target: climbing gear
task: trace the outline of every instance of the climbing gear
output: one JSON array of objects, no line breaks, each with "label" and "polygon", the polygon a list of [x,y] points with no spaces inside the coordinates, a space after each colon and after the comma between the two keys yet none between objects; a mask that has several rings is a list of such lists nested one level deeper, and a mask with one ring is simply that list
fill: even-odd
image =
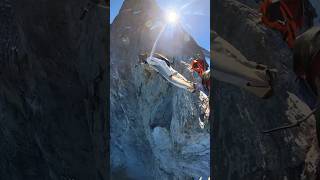
[{"label": "climbing gear", "polygon": [[309,119],[313,114],[317,114],[315,113],[320,109],[320,105],[319,104],[316,108],[311,111],[308,115],[294,123],[289,125],[282,126],[268,130],[263,131],[263,133],[270,133],[278,131],[287,129],[300,126],[301,124],[302,123]]},{"label": "climbing gear", "polygon": [[203,71],[204,73],[206,69],[205,67],[204,60],[200,59],[195,59],[191,61],[191,69],[196,72],[197,72],[200,77],[202,77]]},{"label": "climbing gear", "polygon": [[205,90],[210,90],[210,69],[207,73],[206,71],[207,67],[206,69],[206,62],[202,59],[195,59],[191,61],[191,70],[192,70],[197,73],[198,73],[199,77],[201,77],[202,81],[202,85],[207,89]]},{"label": "climbing gear", "polygon": [[263,1],[260,7],[260,12],[262,13],[261,22],[268,27],[276,30],[280,31],[284,39],[287,43],[290,48],[292,48],[294,44],[294,41],[298,32],[302,28],[304,21],[303,23],[304,13],[304,7],[303,0],[263,0]]}]

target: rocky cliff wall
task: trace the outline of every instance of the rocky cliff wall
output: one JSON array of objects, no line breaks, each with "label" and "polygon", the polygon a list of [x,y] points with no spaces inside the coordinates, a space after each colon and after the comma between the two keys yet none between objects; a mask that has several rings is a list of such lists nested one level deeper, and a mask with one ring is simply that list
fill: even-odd
[{"label": "rocky cliff wall", "polygon": [[0,33],[1,37],[0,50],[0,134],[0,179],[27,180],[60,179],[107,179],[108,165],[108,138],[107,105],[107,76],[106,59],[108,51],[107,18],[106,9],[95,6],[88,13],[85,19],[81,21],[80,17],[83,10],[89,2],[85,0],[75,1],[54,1],[50,0],[40,1],[28,0],[22,1],[0,0]]},{"label": "rocky cliff wall", "polygon": [[[111,106],[111,167],[113,179],[125,178],[142,179],[189,179],[209,176],[209,155],[210,151],[208,122],[203,120],[200,101],[198,92],[194,94],[173,86],[147,65],[138,63],[138,55],[142,50],[150,53],[156,39],[164,23],[164,16],[154,0],[126,0],[111,26],[111,50],[111,90],[110,94]],[[190,57],[201,50],[192,37],[185,32],[178,24],[175,28],[171,29],[171,35],[166,31],[161,37],[155,51],[174,59],[174,68],[190,80],[191,76],[186,64]],[[201,122],[205,127],[201,128]]]},{"label": "rocky cliff wall", "polygon": [[[253,179],[315,179],[318,170],[317,166],[319,157],[319,152],[315,132],[315,120],[312,118],[300,128],[295,128],[288,130],[278,132],[268,135],[262,133],[261,131],[293,122],[309,113],[310,109],[296,96],[298,93],[298,88],[292,68],[292,53],[283,41],[280,34],[265,27],[259,23],[259,17],[254,4],[251,4],[247,1],[241,2],[234,0],[215,0],[212,7],[214,13],[213,22],[214,29],[217,33],[241,52],[251,61],[262,63],[278,69],[278,79],[275,83],[274,96],[267,100],[260,99],[241,89],[231,86],[227,84],[215,81],[214,86],[214,120],[212,137],[215,139],[213,146],[213,154],[217,154],[213,158],[213,176],[217,179],[230,180],[237,179],[242,180]],[[211,47],[215,48],[214,42]]]}]

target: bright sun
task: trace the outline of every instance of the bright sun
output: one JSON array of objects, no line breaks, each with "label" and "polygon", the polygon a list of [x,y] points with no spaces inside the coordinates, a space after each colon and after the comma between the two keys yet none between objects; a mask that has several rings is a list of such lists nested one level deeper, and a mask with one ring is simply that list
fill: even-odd
[{"label": "bright sun", "polygon": [[166,15],[167,22],[168,22],[172,24],[176,23],[179,18],[178,14],[174,11],[172,10],[167,12],[167,17]]}]

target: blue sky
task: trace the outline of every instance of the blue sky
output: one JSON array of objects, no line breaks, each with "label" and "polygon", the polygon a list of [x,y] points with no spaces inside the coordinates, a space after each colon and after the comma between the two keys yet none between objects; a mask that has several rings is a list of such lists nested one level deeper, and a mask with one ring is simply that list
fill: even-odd
[{"label": "blue sky", "polygon": [[[183,8],[180,14],[181,18],[181,22],[184,28],[196,41],[199,45],[208,50],[210,50],[210,0],[156,0],[161,9],[165,10],[166,9],[178,9]],[[117,15],[121,7],[124,0],[110,0],[110,24]]]}]

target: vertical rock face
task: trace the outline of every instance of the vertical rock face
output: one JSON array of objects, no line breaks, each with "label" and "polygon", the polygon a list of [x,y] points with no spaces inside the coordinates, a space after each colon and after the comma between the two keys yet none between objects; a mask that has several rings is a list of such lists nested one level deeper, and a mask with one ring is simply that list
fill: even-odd
[{"label": "vertical rock face", "polygon": [[[215,15],[213,18],[213,26],[215,31],[223,38],[234,46],[250,60],[262,63],[278,69],[278,79],[275,85],[274,95],[271,99],[265,100],[260,99],[243,90],[224,83],[214,82],[214,109],[216,113],[214,114],[213,137],[214,137],[213,152],[216,156],[213,157],[214,178],[218,180],[279,179],[288,179],[292,180],[303,179],[315,179],[317,172],[317,165],[319,157],[319,152],[315,132],[315,123],[313,117],[299,128],[295,128],[266,135],[261,131],[293,122],[309,113],[310,109],[297,97],[298,89],[294,74],[292,70],[292,53],[283,41],[280,34],[267,29],[258,23],[259,18],[257,12],[254,8],[255,4],[251,5],[249,1],[243,1],[247,6],[236,0],[215,0],[212,9]],[[211,47],[215,48],[214,43]]]},{"label": "vertical rock face", "polygon": [[320,23],[320,1],[318,0],[310,0],[310,4],[312,5],[315,10],[316,16],[314,19],[314,23],[315,25],[319,25]]},{"label": "vertical rock face", "polygon": [[[209,151],[210,153],[208,122],[204,121],[205,127],[201,129],[199,122],[203,122],[200,99],[198,93],[193,94],[184,90],[171,85],[147,65],[138,63],[138,56],[141,51],[150,52],[164,24],[163,13],[159,8],[154,0],[126,0],[123,5],[118,15],[111,26],[111,45],[110,49],[111,59],[111,90],[110,94],[111,132],[111,171],[114,179],[126,178],[141,179],[188,179],[209,176]],[[202,49],[196,43],[178,24],[175,28],[168,27],[160,38],[156,47],[156,51],[174,59],[174,68],[188,79],[192,78],[189,71],[184,61]]]},{"label": "vertical rock face", "polygon": [[86,7],[89,1],[84,0],[76,1],[57,1],[47,0],[41,1],[31,0],[21,1],[1,0],[0,5],[0,47],[0,128],[0,179],[34,180],[39,179],[107,179],[108,158],[107,149],[107,110],[106,75],[107,37],[107,18],[106,10],[95,5],[90,10],[84,20],[79,19],[82,12],[82,8]]}]

